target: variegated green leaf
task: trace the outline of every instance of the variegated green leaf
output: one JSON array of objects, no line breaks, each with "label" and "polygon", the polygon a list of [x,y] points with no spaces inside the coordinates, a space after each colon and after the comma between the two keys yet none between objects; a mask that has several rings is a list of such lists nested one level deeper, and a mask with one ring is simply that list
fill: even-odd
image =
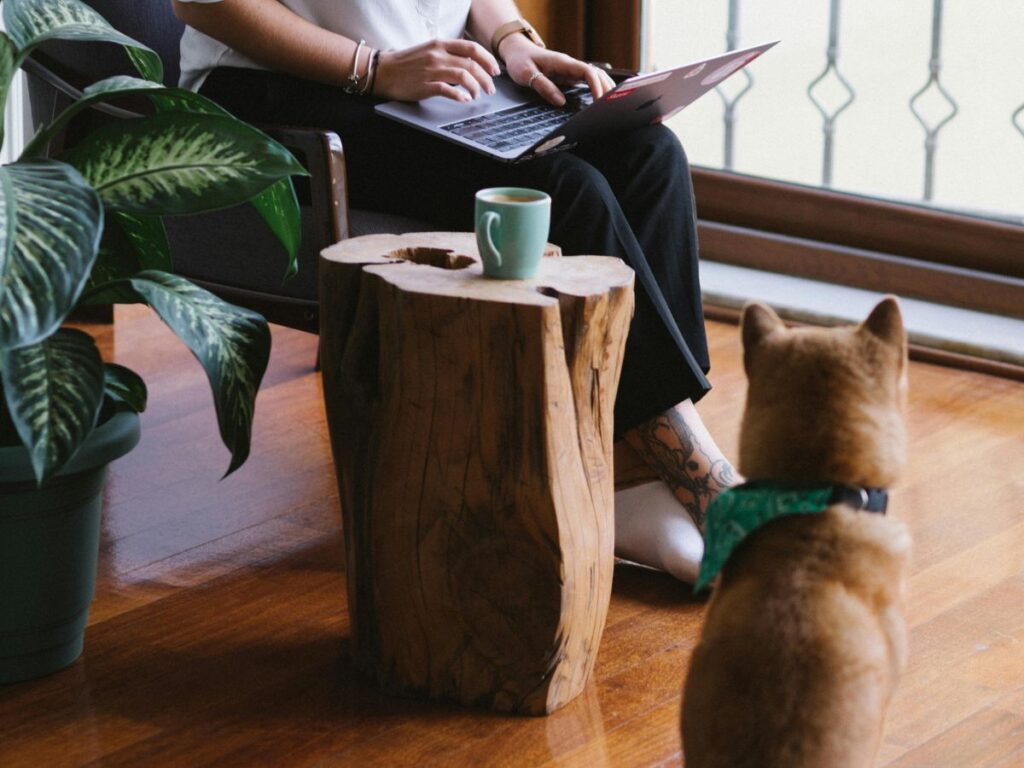
[{"label": "variegated green leaf", "polygon": [[118,96],[144,92],[160,92],[179,89],[171,89],[159,83],[127,75],[115,75],[86,86],[82,92],[82,96],[76,104],[77,107],[83,103],[90,104],[100,100],[108,100]]},{"label": "variegated green leaf", "polygon": [[83,110],[99,102],[105,102],[117,97],[155,90],[165,90],[161,84],[147,80],[128,76],[119,75],[99,81],[85,88],[82,97],[67,108],[51,123],[39,129],[36,134],[23,150],[20,159],[26,159],[45,155],[49,142],[63,130],[73,117]]},{"label": "variegated green leaf", "polygon": [[[13,43],[7,35],[0,31],[0,114],[5,114],[7,97],[12,81],[17,70],[17,52]],[[4,137],[4,121],[0,119],[0,145],[2,145]]]},{"label": "variegated green leaf", "polygon": [[[282,179],[253,198],[249,202],[265,221],[271,231],[284,247],[289,258],[285,279],[294,275],[298,268],[298,251],[302,234],[300,209],[293,185],[289,179]],[[160,111],[178,111],[224,115],[231,115],[214,102],[194,92],[182,89],[165,89],[147,95]],[[304,170],[302,175],[308,175]]]},{"label": "variegated green leaf", "polygon": [[53,333],[71,310],[85,285],[94,262],[103,225],[103,209],[98,197],[74,168],[56,161],[44,160],[0,166],[0,350],[32,344]]},{"label": "variegated green leaf", "polygon": [[7,406],[22,442],[28,450],[37,480],[40,484],[60,469],[72,457],[95,426],[102,402],[104,387],[103,363],[91,337],[79,330],[61,329],[48,339],[30,346],[4,351],[2,359],[2,377]]},{"label": "variegated green leaf", "polygon": [[193,213],[232,206],[246,201],[281,178],[306,172],[288,151],[255,129],[230,117],[209,115],[198,121],[193,114],[167,112],[133,120],[125,120],[109,125],[90,135],[61,158],[79,169],[96,190],[109,208],[137,214],[162,215]]},{"label": "variegated green leaf", "polygon": [[172,263],[167,235],[161,218],[154,216],[137,216],[114,211],[108,215],[97,258],[92,270],[90,278],[80,302],[87,305],[99,305],[117,303],[136,303],[142,301],[126,280],[144,270],[172,271]]},{"label": "variegated green leaf", "polygon": [[198,93],[186,89],[174,88],[165,88],[147,95],[158,111],[179,112],[187,112],[226,116],[230,117],[232,114],[215,102]]},{"label": "variegated green leaf", "polygon": [[147,404],[147,388],[141,377],[133,371],[123,366],[107,362],[104,366],[104,392],[107,397],[123,403],[137,413],[144,412]]},{"label": "variegated green leaf", "polygon": [[122,45],[142,76],[150,80],[161,82],[163,77],[163,67],[159,56],[149,48],[114,29],[104,18],[88,5],[78,0],[4,0],[3,5],[3,16],[5,28],[22,56],[26,55],[32,48],[49,39],[108,42]]},{"label": "variegated green leaf", "polygon": [[298,271],[298,252],[302,235],[300,210],[295,191],[290,179],[282,179],[265,190],[249,202],[261,216],[275,236],[285,248],[289,258],[285,279],[292,277]]},{"label": "variegated green leaf", "polygon": [[[156,83],[134,77],[118,75],[98,82],[84,89],[82,98],[69,107],[52,123],[39,130],[20,156],[24,159],[43,154],[52,138],[60,133],[75,115],[97,102],[104,102],[116,97],[142,93],[148,96],[160,111],[178,111],[231,116],[214,102],[192,91],[176,88],[166,88]],[[290,180],[282,179],[250,201],[266,220],[270,228],[286,248],[290,258],[288,276],[294,273],[297,266],[297,252],[301,231],[301,223],[298,206]],[[134,229],[125,224],[126,232],[141,250],[161,255],[159,259],[151,260],[143,259],[140,269],[171,270],[169,247],[163,227],[155,225],[147,231],[141,240],[133,235]],[[146,219],[156,221],[151,216]]]},{"label": "variegated green leaf", "polygon": [[162,219],[158,216],[144,216],[115,212],[110,216],[124,232],[138,257],[139,270],[172,271],[172,262],[167,234]]},{"label": "variegated green leaf", "polygon": [[125,51],[128,57],[132,62],[138,72],[145,78],[154,82],[163,82],[164,72],[163,64],[158,54],[144,46],[126,46]]},{"label": "variegated green leaf", "polygon": [[[85,89],[82,98],[66,110],[52,123],[39,131],[23,152],[22,159],[43,154],[52,138],[60,133],[75,114],[97,102],[107,101],[114,97],[140,93],[146,94],[160,112],[186,112],[230,117],[229,113],[214,102],[199,94],[185,89],[163,87],[149,81],[126,76],[115,76],[99,82]],[[291,277],[297,270],[297,256],[301,233],[301,217],[293,186],[289,179],[281,179],[249,201],[265,221],[272,232],[286,249],[289,259],[285,277]],[[170,269],[154,264],[147,268]]]},{"label": "variegated green leaf", "polygon": [[107,218],[106,224],[96,260],[91,272],[90,278],[79,301],[80,305],[102,305],[120,303],[138,303],[142,301],[131,287],[127,280],[142,270],[137,252],[127,236],[111,214]]},{"label": "variegated green leaf", "polygon": [[181,277],[154,271],[141,273],[130,281],[133,287],[153,308],[161,318],[186,344],[204,367],[211,385],[222,439],[233,455],[227,475],[243,464],[248,455],[256,394],[269,358],[271,339],[266,321],[257,313],[229,304]]}]

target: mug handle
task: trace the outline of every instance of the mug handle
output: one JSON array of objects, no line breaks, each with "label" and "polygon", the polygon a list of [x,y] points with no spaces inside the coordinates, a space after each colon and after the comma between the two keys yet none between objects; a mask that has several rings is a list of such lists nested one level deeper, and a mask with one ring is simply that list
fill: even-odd
[{"label": "mug handle", "polygon": [[481,252],[481,256],[485,262],[489,261],[493,261],[496,267],[500,267],[502,262],[501,255],[495,246],[492,233],[492,229],[495,224],[500,225],[501,218],[498,213],[491,211],[487,211],[482,214],[480,225],[484,235]]}]

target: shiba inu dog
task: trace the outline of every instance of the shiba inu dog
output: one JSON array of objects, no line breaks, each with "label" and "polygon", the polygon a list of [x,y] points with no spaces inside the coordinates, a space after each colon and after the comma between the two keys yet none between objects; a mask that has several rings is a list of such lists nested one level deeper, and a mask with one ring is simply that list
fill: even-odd
[{"label": "shiba inu dog", "polygon": [[906,660],[906,631],[901,607],[911,538],[905,526],[884,514],[886,488],[895,481],[903,463],[907,357],[905,333],[898,304],[892,297],[884,299],[859,327],[787,329],[775,313],[757,303],[744,309],[742,333],[749,388],[741,432],[739,470],[748,482],[719,496],[708,513],[700,584],[721,570],[685,685],[682,720],[686,768],[866,768],[874,763],[887,707]]}]

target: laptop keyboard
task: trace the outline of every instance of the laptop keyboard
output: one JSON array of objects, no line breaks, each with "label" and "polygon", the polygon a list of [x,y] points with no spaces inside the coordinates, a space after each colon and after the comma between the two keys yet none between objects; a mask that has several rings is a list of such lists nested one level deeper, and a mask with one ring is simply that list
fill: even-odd
[{"label": "laptop keyboard", "polygon": [[566,92],[566,105],[559,107],[545,103],[531,103],[518,106],[441,126],[441,129],[497,151],[503,151],[531,145],[570,119],[576,112],[592,103],[592,94],[584,87],[579,87]]}]

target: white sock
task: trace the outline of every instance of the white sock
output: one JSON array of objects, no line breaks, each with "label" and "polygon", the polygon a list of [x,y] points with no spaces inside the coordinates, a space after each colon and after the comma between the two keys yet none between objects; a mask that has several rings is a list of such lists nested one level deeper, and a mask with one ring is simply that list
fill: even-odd
[{"label": "white sock", "polygon": [[658,480],[618,491],[614,495],[615,511],[615,554],[621,558],[663,570],[685,582],[692,583],[696,581],[704,548],[701,532],[665,482]]}]

